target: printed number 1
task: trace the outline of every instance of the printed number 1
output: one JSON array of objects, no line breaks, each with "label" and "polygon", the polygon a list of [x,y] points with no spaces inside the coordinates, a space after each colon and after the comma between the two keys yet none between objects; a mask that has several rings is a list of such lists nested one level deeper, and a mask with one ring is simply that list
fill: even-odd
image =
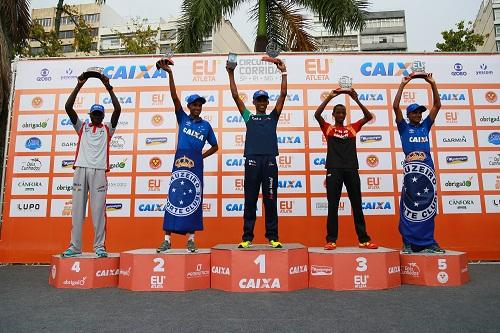
[{"label": "printed number 1", "polygon": [[259,273],[264,274],[266,271],[266,261],[265,254],[262,254],[258,256],[254,261],[255,264],[259,265]]},{"label": "printed number 1", "polygon": [[71,268],[71,271],[78,272],[80,272],[80,263],[79,261],[75,261]]},{"label": "printed number 1", "polygon": [[156,265],[153,269],[154,272],[163,272],[165,271],[164,267],[164,263],[165,263],[164,259],[160,258],[155,258],[154,257],[153,262],[157,264]]}]

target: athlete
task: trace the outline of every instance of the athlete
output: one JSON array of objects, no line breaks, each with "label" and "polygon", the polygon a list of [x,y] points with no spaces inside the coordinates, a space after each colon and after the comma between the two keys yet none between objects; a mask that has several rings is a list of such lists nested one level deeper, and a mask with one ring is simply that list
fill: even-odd
[{"label": "athlete", "polygon": [[65,105],[66,112],[69,117],[74,128],[78,134],[78,143],[75,157],[72,198],[72,221],[71,242],[69,248],[62,253],[61,257],[75,257],[81,255],[82,249],[82,227],[85,216],[88,196],[90,192],[90,205],[94,227],[94,242],[93,247],[97,257],[108,257],[105,247],[106,205],[107,183],[106,173],[109,169],[109,151],[110,141],[115,131],[121,112],[121,107],[108,78],[102,74],[99,78],[110,95],[114,110],[110,122],[103,123],[105,108],[99,104],[92,105],[89,112],[90,122],[88,123],[81,120],[73,107],[77,95],[87,80],[83,74],[78,77],[78,83],[70,95]]},{"label": "athlete", "polygon": [[263,90],[256,91],[253,95],[253,103],[257,112],[253,115],[247,108],[239,96],[234,76],[234,68],[227,64],[226,68],[229,77],[231,93],[238,109],[246,124],[246,135],[244,153],[245,160],[244,193],[245,200],[243,217],[244,221],[242,241],[237,247],[242,248],[251,247],[254,236],[254,229],[256,218],[257,202],[260,189],[262,186],[263,201],[265,209],[265,224],[266,232],[265,236],[268,240],[271,247],[276,248],[281,248],[283,243],[279,242],[278,231],[277,201],[278,171],[276,160],[278,149],[276,129],[284,104],[287,94],[287,77],[286,66],[282,61],[276,64],[282,75],[280,94],[272,111],[268,114],[266,113],[269,102],[269,93]]},{"label": "athlete", "polygon": [[[166,253],[171,247],[171,233],[188,234],[187,251],[193,253],[198,251],[195,242],[195,231],[203,230],[203,213],[202,209],[203,195],[203,159],[215,153],[218,149],[217,139],[210,123],[200,117],[202,107],[206,102],[205,98],[196,94],[187,97],[187,107],[189,111],[189,115],[183,110],[180,99],[177,94],[172,70],[166,59],[159,61],[158,66],[169,74],[169,85],[171,97],[174,103],[176,119],[179,126],[177,145],[164,218],[163,228],[165,232],[164,240],[156,251],[158,253]],[[207,141],[211,146],[207,151],[202,151]]]},{"label": "athlete", "polygon": [[437,210],[436,179],[432,157],[430,151],[429,132],[441,107],[441,102],[436,83],[430,73],[423,79],[432,86],[433,105],[427,117],[422,121],[422,113],[428,109],[424,106],[417,104],[411,104],[406,109],[409,122],[404,119],[400,106],[400,101],[404,88],[413,79],[409,77],[403,78],[393,103],[393,108],[405,158],[403,167],[404,173],[403,185],[401,193],[399,230],[403,240],[403,253],[412,253],[413,251],[431,253],[441,253],[445,252],[434,239],[434,221]]},{"label": "athlete", "polygon": [[[328,207],[327,232],[325,250],[333,250],[337,247],[336,243],[338,236],[338,210],[342,187],[345,184],[353,211],[355,228],[359,242],[359,248],[377,249],[378,245],[372,242],[366,231],[366,226],[362,209],[362,200],[360,180],[358,171],[359,167],[356,149],[356,134],[361,130],[362,126],[371,120],[373,116],[359,100],[358,95],[354,89],[347,91],[338,89],[332,90],[315,112],[315,116],[327,141],[326,180]],[[346,117],[346,107],[342,104],[335,105],[332,114],[335,121],[333,125],[325,121],[321,114],[332,99],[344,93],[348,94],[362,110],[364,117],[356,122],[344,127],[344,121]]]}]

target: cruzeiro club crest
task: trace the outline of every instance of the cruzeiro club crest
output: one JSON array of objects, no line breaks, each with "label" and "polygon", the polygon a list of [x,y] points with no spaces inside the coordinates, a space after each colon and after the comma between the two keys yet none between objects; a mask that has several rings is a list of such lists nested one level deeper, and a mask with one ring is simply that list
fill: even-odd
[{"label": "cruzeiro club crest", "polygon": [[201,203],[202,197],[202,187],[199,179],[193,172],[186,170],[177,170],[172,173],[169,188],[169,196],[167,200],[166,209],[172,215],[180,217],[183,216],[188,216],[195,212]]},{"label": "cruzeiro club crest", "polygon": [[423,222],[435,216],[437,209],[436,182],[436,177],[433,169],[425,163],[417,162],[412,162],[404,164],[404,184],[402,196],[403,198],[403,205],[402,209],[406,219],[412,222]]}]

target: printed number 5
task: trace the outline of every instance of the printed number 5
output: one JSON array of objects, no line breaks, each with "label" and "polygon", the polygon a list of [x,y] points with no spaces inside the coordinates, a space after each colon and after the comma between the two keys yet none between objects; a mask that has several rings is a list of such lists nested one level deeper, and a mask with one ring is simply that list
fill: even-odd
[{"label": "printed number 5", "polygon": [[438,259],[438,269],[441,270],[446,270],[447,268],[447,260],[445,259]]}]

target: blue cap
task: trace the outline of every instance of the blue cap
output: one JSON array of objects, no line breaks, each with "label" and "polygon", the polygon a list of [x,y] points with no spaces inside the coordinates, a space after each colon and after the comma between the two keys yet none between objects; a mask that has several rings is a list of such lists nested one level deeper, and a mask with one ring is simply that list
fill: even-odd
[{"label": "blue cap", "polygon": [[99,104],[95,104],[91,106],[89,114],[90,113],[96,112],[100,112],[104,113],[105,111],[104,106]]},{"label": "blue cap", "polygon": [[259,90],[257,91],[253,94],[253,98],[254,100],[258,98],[263,96],[267,98],[269,98],[269,96],[267,92],[263,90]]},{"label": "blue cap", "polygon": [[193,94],[193,95],[188,96],[186,100],[188,105],[194,102],[199,101],[203,104],[207,103],[206,102],[206,99],[203,97],[197,94]]},{"label": "blue cap", "polygon": [[418,103],[415,103],[408,105],[407,110],[406,108],[407,113],[413,112],[416,111],[424,112],[428,109],[425,106],[417,104]]}]

